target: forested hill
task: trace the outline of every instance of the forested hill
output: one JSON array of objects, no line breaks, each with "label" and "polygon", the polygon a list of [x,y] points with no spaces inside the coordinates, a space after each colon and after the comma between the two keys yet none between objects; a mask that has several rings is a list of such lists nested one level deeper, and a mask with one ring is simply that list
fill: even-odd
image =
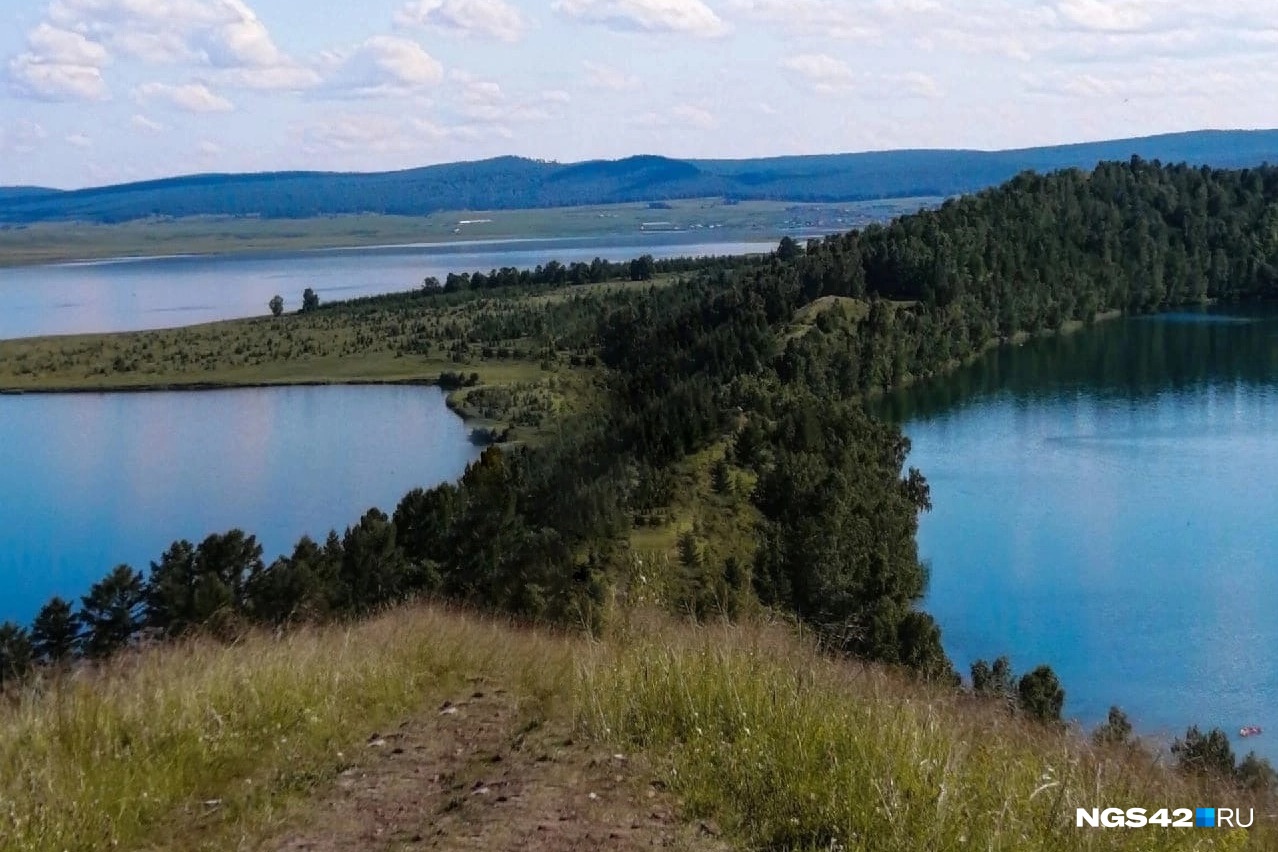
[{"label": "forested hill", "polygon": [[1278,160],[1278,130],[1256,131],[1207,131],[1062,146],[1004,151],[914,150],[742,160],[677,160],[654,156],[565,164],[510,157],[384,173],[285,172],[233,175],[200,175],[64,192],[26,188],[0,188],[0,223],[19,224],[47,221],[119,222],[154,217],[183,217],[213,215],[294,218],[359,213],[422,215],[444,210],[522,209],[706,197],[822,202],[917,196],[949,196],[983,189],[1003,182],[1024,170],[1047,171],[1070,167],[1091,168],[1100,160],[1125,160],[1133,155],[1168,162],[1244,168]]},{"label": "forested hill", "polygon": [[14,187],[0,187],[0,204],[7,204],[18,201],[55,197],[61,194],[56,190],[38,187],[26,186],[18,186]]}]

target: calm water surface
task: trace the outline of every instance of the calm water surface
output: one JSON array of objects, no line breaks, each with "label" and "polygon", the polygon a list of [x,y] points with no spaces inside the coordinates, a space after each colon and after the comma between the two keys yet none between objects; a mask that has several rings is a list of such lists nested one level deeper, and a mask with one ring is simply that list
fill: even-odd
[{"label": "calm water surface", "polygon": [[109,261],[0,269],[0,339],[45,335],[164,328],[267,313],[267,302],[277,293],[284,298],[288,310],[299,308],[303,289],[311,287],[326,301],[412,289],[430,275],[443,280],[449,272],[487,271],[503,267],[532,268],[554,259],[566,263],[602,258],[617,262],[647,253],[659,258],[773,251],[776,242],[681,243],[668,236],[637,240],[535,240],[476,245],[464,244]]},{"label": "calm water surface", "polygon": [[963,672],[973,659],[1007,653],[1021,672],[1043,661],[1056,669],[1067,691],[1066,715],[1093,726],[1113,703],[1124,707],[1140,731],[1167,736],[1182,734],[1187,725],[1220,726],[1235,735],[1241,725],[1260,724],[1268,733],[1234,745],[1278,758],[1278,495],[1278,314],[1268,312],[1188,313],[1114,321],[1074,335],[999,351],[951,378],[896,396],[885,404],[914,443],[909,463],[922,469],[931,484],[934,510],[921,521],[920,552],[933,571],[927,607],[941,622],[947,651]]},{"label": "calm water surface", "polygon": [[331,528],[342,530],[373,505],[390,514],[407,490],[458,478],[477,453],[462,422],[447,408],[437,387],[301,387],[186,393],[166,393],[0,396],[0,618],[27,624],[42,603],[56,593],[74,601],[111,568],[123,562],[144,570],[177,538],[198,541],[208,534],[238,527],[259,536],[268,562],[306,533],[321,541]]}]

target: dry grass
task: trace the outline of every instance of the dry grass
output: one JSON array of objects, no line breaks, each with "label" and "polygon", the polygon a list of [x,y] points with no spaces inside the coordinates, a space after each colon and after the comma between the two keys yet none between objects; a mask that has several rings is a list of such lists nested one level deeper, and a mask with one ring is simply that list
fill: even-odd
[{"label": "dry grass", "polygon": [[680,802],[682,818],[716,823],[735,846],[764,849],[951,850],[1233,850],[1274,848],[1271,825],[1245,833],[1168,830],[1080,830],[1073,827],[1074,807],[1175,807],[1205,803],[1247,806],[1237,795],[1193,786],[1141,752],[1099,753],[1076,734],[1025,723],[996,707],[910,682],[888,671],[828,661],[783,624],[696,627],[636,609],[614,613],[612,634],[601,643],[565,638],[417,605],[354,626],[307,629],[282,638],[253,633],[232,647],[204,641],[140,652],[96,670],[33,686],[0,711],[0,850],[252,849],[284,827],[306,799],[323,802],[370,734],[413,714],[435,715],[441,698],[456,697],[474,677],[505,686],[516,715],[576,719],[577,733],[608,751],[643,754]]},{"label": "dry grass", "polygon": [[1274,848],[1272,826],[1249,834],[1170,829],[1098,830],[1074,828],[1075,807],[1183,807],[1197,801],[1246,806],[1237,794],[1198,790],[1139,751],[1102,755],[1076,734],[1022,722],[1000,709],[947,691],[933,691],[883,671],[831,662],[780,626],[725,627],[672,633],[664,625],[638,624],[627,641],[610,645],[582,664],[577,701],[581,726],[595,736],[640,748],[665,759],[669,783],[692,817],[715,817],[746,848],[893,850],[1197,850]]},{"label": "dry grass", "polygon": [[[478,355],[459,363],[444,348],[464,336],[487,306],[469,305],[414,311],[329,311],[306,315],[226,321],[173,329],[107,334],[76,335],[0,341],[0,390],[93,390],[212,384],[277,384],[330,381],[435,379],[442,370],[474,371],[491,380],[527,379],[540,371],[527,351],[536,345],[526,342],[516,345],[523,357],[481,359]],[[491,311],[513,310],[513,304],[492,306]]]},{"label": "dry grass", "polygon": [[0,713],[0,851],[27,852],[120,848],[227,849],[263,830],[289,800],[323,787],[349,762],[345,755],[381,725],[455,690],[467,678],[483,672],[503,679],[523,702],[547,701],[566,692],[571,672],[569,643],[483,620],[412,606],[348,628],[306,629],[280,639],[256,633],[233,647],[202,641],[130,655],[99,671],[83,671],[61,681],[35,685]]}]

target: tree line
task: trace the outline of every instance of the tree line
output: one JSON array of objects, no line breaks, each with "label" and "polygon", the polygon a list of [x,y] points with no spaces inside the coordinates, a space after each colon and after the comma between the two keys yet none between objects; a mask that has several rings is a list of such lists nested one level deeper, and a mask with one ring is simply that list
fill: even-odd
[{"label": "tree line", "polygon": [[[444,292],[539,286],[560,286],[604,283],[618,280],[649,281],[657,274],[685,272],[702,267],[705,261],[693,258],[655,260],[652,255],[647,254],[625,262],[612,262],[596,257],[590,263],[574,262],[566,265],[556,260],[529,270],[508,266],[492,270],[486,274],[480,271],[469,273],[448,273],[442,285]],[[431,277],[424,280],[423,288],[428,290],[440,287],[438,279]]]}]

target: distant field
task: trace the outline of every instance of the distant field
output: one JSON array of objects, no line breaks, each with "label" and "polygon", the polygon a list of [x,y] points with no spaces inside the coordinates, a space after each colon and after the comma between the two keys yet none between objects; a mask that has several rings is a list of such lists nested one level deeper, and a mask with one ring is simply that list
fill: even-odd
[{"label": "distant field", "polygon": [[177,254],[205,254],[256,251],[312,249],[412,243],[442,243],[487,240],[568,237],[612,237],[662,232],[679,239],[714,241],[751,237],[774,238],[783,234],[849,230],[939,203],[938,198],[912,198],[835,204],[799,204],[761,201],[726,204],[720,199],[680,200],[658,208],[644,203],[530,210],[450,211],[421,217],[366,214],[303,219],[207,218],[138,221],[116,225],[61,223],[0,227],[0,267],[78,260]]}]

